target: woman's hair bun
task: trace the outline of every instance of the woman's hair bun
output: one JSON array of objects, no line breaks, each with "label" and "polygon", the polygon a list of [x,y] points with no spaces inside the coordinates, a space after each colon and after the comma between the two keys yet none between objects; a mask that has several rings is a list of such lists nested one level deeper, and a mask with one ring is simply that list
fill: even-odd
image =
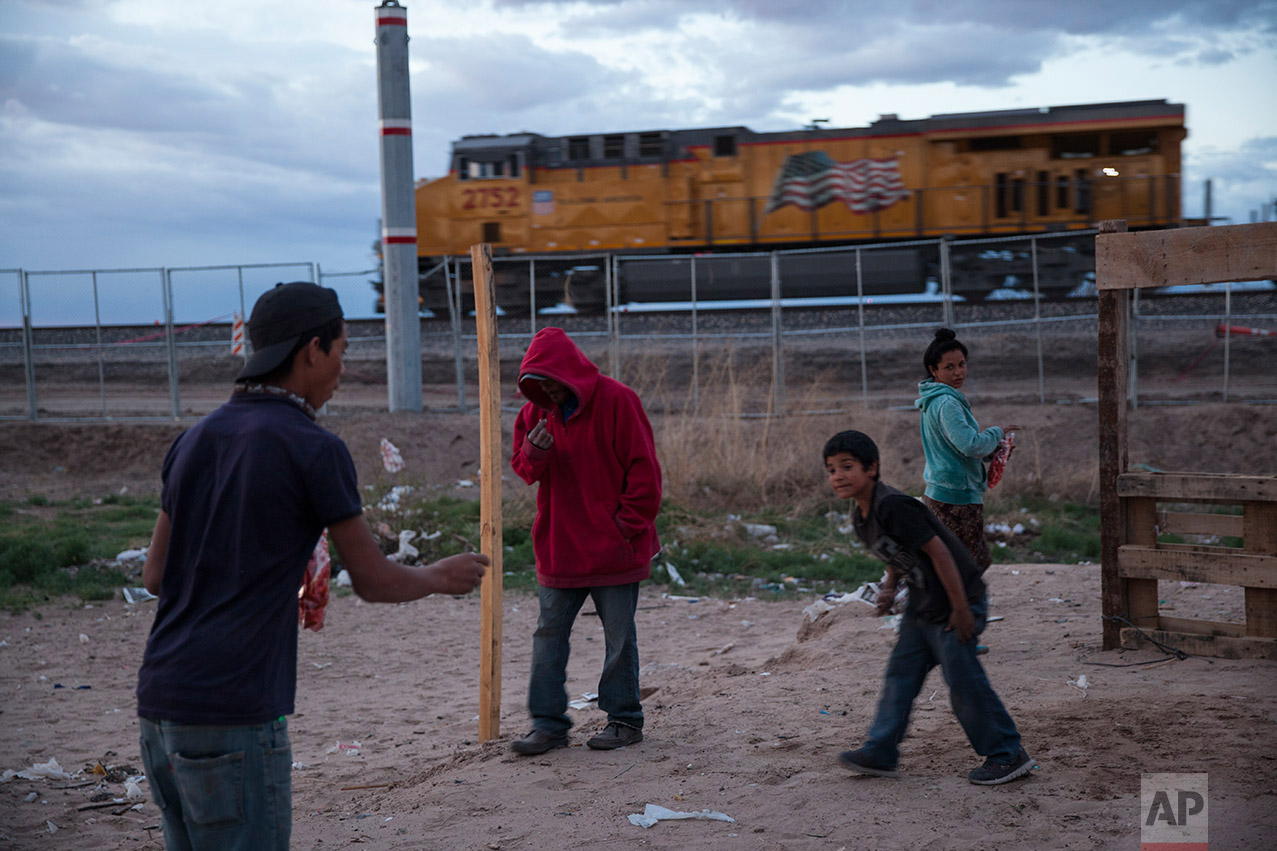
[{"label": "woman's hair bun", "polygon": [[935,339],[938,341],[944,342],[956,339],[956,332],[947,328],[940,328],[935,331]]}]

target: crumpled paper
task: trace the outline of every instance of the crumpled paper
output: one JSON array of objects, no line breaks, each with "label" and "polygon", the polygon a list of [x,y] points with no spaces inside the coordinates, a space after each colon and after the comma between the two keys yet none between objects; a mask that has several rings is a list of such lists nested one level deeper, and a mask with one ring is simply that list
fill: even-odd
[{"label": "crumpled paper", "polygon": [[684,812],[674,811],[658,805],[647,803],[643,814],[630,814],[627,818],[631,824],[645,828],[649,828],[658,822],[664,820],[694,819],[703,820],[715,820],[735,823],[735,819],[723,813],[711,811],[706,809],[696,812]]},{"label": "crumpled paper", "polygon": [[387,472],[394,473],[402,471],[405,466],[400,450],[386,438],[380,439],[380,449],[383,460],[384,467]]}]

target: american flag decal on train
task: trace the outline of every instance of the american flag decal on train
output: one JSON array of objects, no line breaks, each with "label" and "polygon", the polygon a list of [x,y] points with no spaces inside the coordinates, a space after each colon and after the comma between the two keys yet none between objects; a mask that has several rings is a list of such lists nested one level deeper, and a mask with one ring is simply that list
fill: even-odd
[{"label": "american flag decal on train", "polygon": [[873,159],[865,158],[843,163],[836,162],[822,150],[788,156],[778,173],[764,214],[791,204],[807,211],[818,209],[835,201],[842,201],[855,213],[870,213],[890,206],[908,195],[900,175],[897,159]]}]

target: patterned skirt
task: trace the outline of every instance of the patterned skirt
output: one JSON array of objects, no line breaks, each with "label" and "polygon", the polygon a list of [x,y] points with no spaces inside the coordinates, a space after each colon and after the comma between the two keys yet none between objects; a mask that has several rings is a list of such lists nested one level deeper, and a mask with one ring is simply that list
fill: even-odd
[{"label": "patterned skirt", "polygon": [[936,501],[924,494],[923,502],[959,540],[965,546],[982,573],[991,565],[992,560],[985,540],[983,504],[954,505]]}]

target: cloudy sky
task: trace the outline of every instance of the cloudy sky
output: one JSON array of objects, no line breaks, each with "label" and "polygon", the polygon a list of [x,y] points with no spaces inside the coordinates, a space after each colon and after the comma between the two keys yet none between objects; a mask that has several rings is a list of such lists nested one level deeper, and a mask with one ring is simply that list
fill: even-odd
[{"label": "cloudy sky", "polygon": [[[739,124],[763,131],[796,128],[819,116],[834,126],[863,126],[885,112],[918,119],[935,113],[1153,98],[1187,104],[1185,212],[1202,213],[1202,180],[1214,178],[1215,212],[1241,223],[1277,195],[1277,0],[900,0],[890,3],[830,0],[582,0],[563,3],[522,0],[408,0],[416,176],[445,172],[450,141],[463,134],[535,131],[545,135]],[[368,269],[380,211],[373,9],[370,0],[0,0],[0,269],[112,268],[314,260],[327,271]]]}]

